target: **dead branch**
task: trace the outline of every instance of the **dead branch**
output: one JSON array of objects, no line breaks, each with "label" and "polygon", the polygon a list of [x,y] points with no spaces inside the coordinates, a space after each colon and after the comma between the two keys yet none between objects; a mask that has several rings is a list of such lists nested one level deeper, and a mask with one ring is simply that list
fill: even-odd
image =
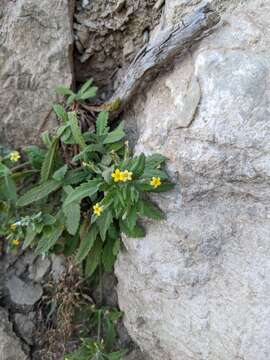
[{"label": "dead branch", "polygon": [[113,117],[117,116],[126,106],[134,96],[144,87],[163,69],[169,64],[171,64],[176,57],[182,54],[188,49],[194,45],[200,40],[208,35],[219,22],[220,18],[219,14],[207,4],[189,15],[181,19],[180,23],[174,26],[165,29],[161,31],[142,49],[138,53],[128,69],[126,74],[119,88],[113,95],[107,104],[111,104],[120,98],[120,107],[114,112]]}]

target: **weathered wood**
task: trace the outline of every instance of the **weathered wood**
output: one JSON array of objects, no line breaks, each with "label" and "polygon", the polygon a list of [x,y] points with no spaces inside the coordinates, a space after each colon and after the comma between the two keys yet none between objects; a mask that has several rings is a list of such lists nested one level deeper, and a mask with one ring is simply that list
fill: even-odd
[{"label": "weathered wood", "polygon": [[138,53],[128,69],[126,74],[118,90],[113,95],[109,102],[110,105],[120,99],[120,108],[115,112],[113,117],[121,112],[135,95],[143,87],[167,65],[173,62],[174,59],[207,35],[220,20],[219,14],[207,5],[187,16],[182,18],[180,23],[174,26],[165,29],[159,32],[152,41],[151,41]]}]

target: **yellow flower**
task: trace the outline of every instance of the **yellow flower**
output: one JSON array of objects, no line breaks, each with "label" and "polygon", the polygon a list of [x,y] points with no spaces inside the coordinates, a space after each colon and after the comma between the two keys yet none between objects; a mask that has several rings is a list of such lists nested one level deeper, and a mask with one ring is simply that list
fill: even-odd
[{"label": "yellow flower", "polygon": [[129,170],[125,170],[122,174],[123,174],[123,180],[124,182],[129,181],[133,180],[132,179],[132,177],[133,173],[128,171]]},{"label": "yellow flower", "polygon": [[21,245],[20,244],[20,240],[18,239],[13,239],[12,241],[12,245],[17,246]]},{"label": "yellow flower", "polygon": [[103,207],[99,205],[101,204],[97,203],[93,206],[94,213],[95,215],[100,216],[103,211]]},{"label": "yellow flower", "polygon": [[160,177],[152,177],[152,180],[150,181],[150,185],[154,187],[155,188],[159,187],[161,185],[161,181]]},{"label": "yellow flower", "polygon": [[124,173],[122,172],[118,169],[117,168],[114,172],[113,174],[112,172],[112,177],[114,180],[114,182],[124,181]]},{"label": "yellow flower", "polygon": [[17,162],[21,157],[19,152],[17,151],[12,151],[9,156],[10,160],[13,162]]},{"label": "yellow flower", "polygon": [[13,231],[16,230],[17,226],[17,225],[18,224],[14,223],[10,225],[10,229]]}]

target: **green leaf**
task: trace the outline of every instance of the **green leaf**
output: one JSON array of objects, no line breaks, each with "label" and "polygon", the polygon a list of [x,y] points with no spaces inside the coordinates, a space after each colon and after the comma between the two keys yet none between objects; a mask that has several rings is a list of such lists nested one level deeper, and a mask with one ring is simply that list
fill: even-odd
[{"label": "green leaf", "polygon": [[42,199],[46,197],[53,192],[57,190],[61,187],[61,183],[58,182],[54,180],[50,180],[48,181],[43,183],[31,189],[19,198],[17,202],[17,206],[21,207],[25,206]]},{"label": "green leaf", "polygon": [[117,236],[119,237],[115,240],[113,248],[113,253],[116,258],[120,250],[121,246],[120,236]]},{"label": "green leaf", "polygon": [[34,227],[31,224],[27,226],[25,239],[23,243],[23,250],[24,250],[30,246],[34,240],[36,236],[36,232]]},{"label": "green leaf", "polygon": [[98,229],[96,225],[92,225],[89,230],[86,234],[82,239],[77,253],[75,259],[75,263],[78,264],[82,262],[87,256],[94,244],[98,233]]},{"label": "green leaf", "polygon": [[36,253],[38,254],[45,253],[51,249],[56,243],[60,237],[64,229],[64,227],[60,224],[59,223],[55,225],[50,227],[50,230],[46,232],[43,232],[43,235],[39,241],[38,245],[36,249]]},{"label": "green leaf", "polygon": [[171,190],[175,187],[175,184],[173,183],[167,182],[163,182],[159,187],[155,188],[148,183],[137,181],[139,182],[134,182],[135,187],[140,191],[154,192],[156,193],[165,192]]},{"label": "green leaf", "polygon": [[55,163],[56,152],[58,147],[59,139],[57,138],[55,138],[52,142],[45,156],[41,169],[41,183],[47,181],[50,177],[54,169]]},{"label": "green leaf", "polygon": [[144,216],[153,219],[157,220],[161,220],[164,219],[164,214],[159,208],[149,201],[147,200],[141,200],[139,204],[139,211],[141,216]]},{"label": "green leaf", "polygon": [[67,257],[72,255],[77,248],[77,247],[79,243],[79,234],[74,235],[76,236],[65,235],[65,240],[64,251],[63,251],[65,256]]},{"label": "green leaf", "polygon": [[57,220],[56,217],[46,213],[44,214],[42,214],[42,221],[44,225],[53,225],[56,221]]},{"label": "green leaf", "polygon": [[114,254],[114,240],[110,238],[106,241],[102,254],[102,263],[106,272],[111,272],[113,268],[116,258],[116,257]]},{"label": "green leaf", "polygon": [[48,148],[51,146],[52,141],[50,137],[49,131],[47,131],[49,130],[45,131],[41,134],[41,138],[44,145]]},{"label": "green leaf", "polygon": [[144,172],[142,176],[143,178],[147,178],[158,177],[162,180],[166,180],[168,179],[168,175],[163,171],[157,169],[145,168]]},{"label": "green leaf", "polygon": [[113,220],[112,214],[111,211],[107,210],[108,211],[104,211],[97,219],[97,224],[99,228],[100,235],[103,242],[106,240],[106,235],[109,228]]},{"label": "green leaf", "polygon": [[78,229],[80,222],[80,204],[78,203],[71,203],[67,206],[63,207],[63,211],[65,216],[65,223],[67,230],[71,235],[75,235]]},{"label": "green leaf", "polygon": [[91,277],[95,271],[98,265],[100,264],[102,251],[102,242],[97,238],[89,254],[88,255],[86,262],[85,271],[85,276],[87,277]]},{"label": "green leaf", "polygon": [[76,94],[72,93],[68,98],[67,101],[67,105],[70,106],[76,99]]},{"label": "green leaf", "polygon": [[136,224],[134,228],[131,231],[128,227],[124,221],[120,221],[120,227],[121,231],[127,235],[128,236],[134,238],[138,238],[145,237],[145,231],[140,225]]},{"label": "green leaf", "polygon": [[123,130],[123,122],[121,122],[116,129],[109,133],[103,142],[105,144],[109,144],[117,142],[123,138],[125,137],[125,132]]},{"label": "green leaf", "polygon": [[73,136],[77,144],[79,144],[82,149],[86,148],[86,144],[82,135],[82,133],[80,127],[78,123],[77,117],[75,112],[68,112],[68,118],[69,120],[72,133]]},{"label": "green leaf", "polygon": [[76,154],[73,158],[73,161],[76,161],[82,159],[89,153],[95,152],[102,153],[104,152],[104,148],[103,148],[102,144],[90,144],[85,147],[83,151],[81,151],[77,156]]},{"label": "green leaf", "polygon": [[89,173],[87,172],[83,169],[79,168],[80,169],[75,169],[67,171],[66,175],[63,181],[64,185],[74,185],[82,182],[90,177]]},{"label": "green leaf", "polygon": [[17,198],[17,191],[15,182],[11,177],[9,169],[7,167],[8,171],[4,172],[4,174],[0,179],[0,186],[1,184],[0,192],[2,192],[5,199],[10,200],[15,202]]},{"label": "green leaf", "polygon": [[90,196],[91,196],[97,192],[98,192],[99,188],[102,183],[102,181],[98,179],[94,179],[82,184],[78,187],[73,190],[67,197],[64,203],[64,207],[74,202],[79,202],[84,198]]},{"label": "green leaf", "polygon": [[70,95],[74,93],[67,87],[63,85],[58,86],[56,88],[56,92],[61,95]]},{"label": "green leaf", "polygon": [[94,86],[92,87],[88,90],[81,94],[78,94],[78,100],[86,100],[86,99],[95,97],[97,92],[97,87]]},{"label": "green leaf", "polygon": [[63,166],[56,171],[54,172],[53,176],[52,176],[54,180],[59,181],[63,180],[67,171],[68,167],[69,166],[65,165]]},{"label": "green leaf", "polygon": [[125,220],[125,223],[127,227],[131,230],[135,227],[137,219],[137,207],[135,206],[133,206],[127,213]]},{"label": "green leaf", "polygon": [[63,106],[59,104],[54,104],[53,107],[53,109],[57,116],[66,123],[68,121],[68,117],[66,112]]},{"label": "green leaf", "polygon": [[94,79],[90,79],[88,80],[83,84],[78,93],[79,94],[81,94],[87,91],[92,84],[93,80]]},{"label": "green leaf", "polygon": [[134,160],[132,166],[131,165],[130,170],[134,175],[134,176],[138,177],[142,175],[144,171],[145,167],[145,156],[142,152],[139,156],[139,157],[134,158]]},{"label": "green leaf", "polygon": [[146,157],[146,167],[149,168],[156,168],[165,162],[167,159],[166,157],[160,154],[156,153]]},{"label": "green leaf", "polygon": [[40,170],[45,157],[45,152],[44,150],[39,148],[38,146],[33,145],[25,148],[25,152],[32,166],[36,169]]},{"label": "green leaf", "polygon": [[107,135],[108,133],[108,122],[109,114],[107,111],[103,111],[101,112],[100,112],[97,118],[96,125],[96,132],[98,136]]}]

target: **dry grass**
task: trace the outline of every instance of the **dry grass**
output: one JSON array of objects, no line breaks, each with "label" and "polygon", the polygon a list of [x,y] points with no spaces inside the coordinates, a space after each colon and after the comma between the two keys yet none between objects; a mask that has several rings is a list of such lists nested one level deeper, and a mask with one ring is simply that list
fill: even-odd
[{"label": "dry grass", "polygon": [[76,331],[76,325],[74,323],[75,310],[85,304],[87,299],[88,305],[91,300],[91,298],[83,294],[83,281],[77,268],[69,261],[67,270],[63,275],[58,283],[56,284],[51,281],[46,285],[45,295],[44,295],[40,305],[40,313],[39,342],[37,354],[38,355],[33,358],[45,360],[57,360],[61,359],[65,352],[72,350],[77,344],[77,340],[72,340],[72,336]]}]

